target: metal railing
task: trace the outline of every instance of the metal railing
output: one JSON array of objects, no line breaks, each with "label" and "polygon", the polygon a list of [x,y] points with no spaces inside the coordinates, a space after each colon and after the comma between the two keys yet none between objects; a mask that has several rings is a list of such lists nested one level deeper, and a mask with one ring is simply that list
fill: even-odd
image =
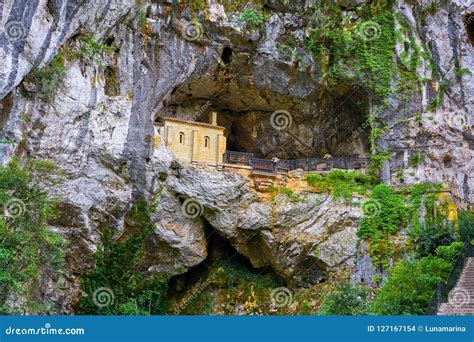
[{"label": "metal railing", "polygon": [[300,169],[304,170],[305,172],[318,171],[328,171],[334,168],[341,169],[351,169],[358,170],[367,168],[369,164],[369,158],[347,157],[321,158],[311,158],[291,160],[281,160],[277,161],[255,158],[254,154],[241,152],[230,151],[226,151],[224,158],[225,163],[229,164],[238,165],[250,166],[254,171],[272,173],[286,173],[293,170]]},{"label": "metal railing", "polygon": [[241,165],[248,166],[252,166],[253,161],[254,157],[254,154],[250,153],[239,152],[233,151],[227,151],[224,155],[224,162],[228,164]]},{"label": "metal railing", "polygon": [[276,171],[276,169],[277,163],[274,162],[270,160],[254,158],[253,160],[252,169],[255,171],[273,173],[277,172]]},{"label": "metal railing", "polygon": [[427,311],[427,315],[436,315],[439,308],[442,303],[448,302],[449,293],[457,284],[459,278],[464,268],[468,258],[474,256],[474,248],[470,242],[466,242],[464,246],[459,253],[455,262],[446,280],[438,284],[429,303]]}]

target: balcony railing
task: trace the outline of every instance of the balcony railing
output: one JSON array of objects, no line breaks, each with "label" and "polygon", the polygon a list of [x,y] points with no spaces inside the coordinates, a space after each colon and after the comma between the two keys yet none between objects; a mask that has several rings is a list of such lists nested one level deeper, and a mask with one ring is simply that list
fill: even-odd
[{"label": "balcony railing", "polygon": [[276,171],[276,165],[278,164],[270,160],[253,158],[253,162],[252,169],[255,171],[271,173],[275,173]]},{"label": "balcony railing", "polygon": [[227,151],[224,155],[224,161],[226,164],[230,164],[248,166],[252,166],[253,161],[254,157],[254,154],[250,153],[239,152],[231,151]]},{"label": "balcony railing", "polygon": [[259,172],[274,173],[286,173],[293,170],[300,169],[304,170],[305,172],[318,171],[328,171],[334,168],[343,169],[352,169],[356,170],[367,169],[369,162],[368,158],[349,157],[321,158],[311,158],[292,160],[281,160],[277,161],[255,158],[254,154],[241,152],[230,151],[226,151],[224,158],[226,164],[249,166],[255,171]]}]

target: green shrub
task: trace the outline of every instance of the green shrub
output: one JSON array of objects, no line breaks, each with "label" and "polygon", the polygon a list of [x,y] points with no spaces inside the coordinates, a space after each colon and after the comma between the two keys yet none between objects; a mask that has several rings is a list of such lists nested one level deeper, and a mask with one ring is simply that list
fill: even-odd
[{"label": "green shrub", "polygon": [[[427,112],[432,112],[436,110],[437,109],[442,107],[444,102],[444,98],[443,94],[438,94],[438,95],[432,98],[429,102],[426,109]],[[418,122],[421,123],[421,121]],[[411,168],[410,164],[409,165]]]},{"label": "green shrub", "polygon": [[431,0],[433,1],[429,2],[421,8],[421,12],[423,16],[432,15],[436,13],[440,6],[441,5],[439,0]]},{"label": "green shrub", "polygon": [[207,0],[194,0],[189,2],[193,13],[198,13],[204,11],[208,7],[208,3]]},{"label": "green shrub", "polygon": [[382,184],[378,184],[373,190],[370,199],[364,207],[364,211],[370,211],[365,214],[361,221],[358,236],[362,238],[371,239],[375,239],[389,236],[398,232],[401,228],[406,226],[408,221],[408,212],[407,207],[402,197],[394,193],[392,187]]},{"label": "green shrub", "polygon": [[452,263],[456,260],[458,256],[464,245],[462,242],[454,242],[449,245],[445,246],[438,246],[435,251],[436,256]]},{"label": "green shrub", "polygon": [[[168,282],[166,278],[155,275],[146,275],[139,267],[139,263],[144,257],[144,246],[146,239],[153,230],[153,225],[149,219],[150,207],[146,201],[142,200],[133,206],[127,220],[135,230],[121,241],[114,241],[112,237],[112,230],[107,230],[104,235],[100,246],[95,256],[95,270],[86,273],[82,280],[82,287],[87,296],[80,301],[79,313],[94,315],[145,315],[164,314],[169,304],[165,296],[168,286]],[[101,307],[97,306],[98,297],[93,294],[101,288],[109,289],[109,298],[108,305]]]},{"label": "green shrub", "polygon": [[422,164],[423,163],[425,159],[425,155],[423,153],[417,152],[411,156],[407,165],[409,167],[415,167]]},{"label": "green shrub", "polygon": [[454,70],[456,78],[460,78],[465,75],[472,75],[472,73],[470,69],[468,68],[460,68],[455,66]]},{"label": "green shrub", "polygon": [[277,186],[273,185],[269,186],[268,191],[276,194],[272,197],[272,200],[275,200],[275,196],[280,193],[285,195],[292,201],[290,202],[296,203],[300,202],[304,200],[304,198],[296,194],[290,189]]},{"label": "green shrub", "polygon": [[289,197],[293,197],[295,195],[293,191],[292,190],[287,188],[284,188],[280,191],[284,194]]},{"label": "green shrub", "polygon": [[64,64],[65,62],[63,55],[59,52],[56,57],[52,60],[50,64],[42,68],[33,67],[30,73],[26,76],[26,81],[34,84],[35,90],[48,104],[53,101],[57,93],[63,86],[66,73]]},{"label": "green shrub", "polygon": [[285,188],[284,187],[281,191],[281,193],[285,194],[289,199],[290,197],[291,202],[295,203],[300,202],[304,199],[303,198],[294,193],[291,189]]},{"label": "green shrub", "polygon": [[34,312],[45,310],[44,304],[39,302],[34,296],[39,285],[38,281],[44,272],[57,278],[61,276],[64,257],[65,240],[58,234],[50,230],[47,221],[57,217],[56,204],[39,186],[40,181],[44,181],[51,176],[49,168],[41,167],[50,163],[30,163],[23,167],[18,161],[14,160],[6,167],[0,166],[0,206],[2,210],[0,214],[0,314],[6,314],[13,313],[6,303],[7,298],[17,296],[26,299],[26,308]]},{"label": "green shrub", "polygon": [[441,184],[437,183],[430,183],[424,182],[402,189],[403,193],[409,195],[409,199],[412,225],[411,234],[413,239],[416,240],[421,228],[420,213],[424,206],[426,213],[425,217],[440,221],[444,221],[445,217],[441,212],[445,210],[444,205],[440,206],[437,203],[437,193],[441,188]]},{"label": "green shrub", "polygon": [[90,62],[99,62],[98,57],[102,56],[104,53],[113,52],[117,50],[115,46],[110,46],[100,43],[95,37],[91,36],[87,36],[83,38],[83,42],[79,50],[79,56],[83,59]]},{"label": "green shrub", "polygon": [[461,241],[466,241],[464,242],[473,241],[474,239],[474,212],[461,212],[459,216],[458,229],[458,234]]},{"label": "green shrub", "polygon": [[435,250],[440,246],[451,244],[455,239],[455,235],[452,227],[450,221],[443,217],[434,218],[427,216],[424,223],[420,228],[418,234],[413,237],[414,242],[416,245],[416,250],[419,255],[424,256],[434,254]]},{"label": "green shrub", "polygon": [[335,169],[331,171],[326,175],[313,173],[306,176],[306,180],[309,185],[320,191],[331,193],[336,199],[341,197],[348,201],[350,201],[354,193],[364,194],[369,189],[370,189],[373,183],[373,178],[355,171],[347,171]]},{"label": "green shrub", "polygon": [[237,20],[237,24],[241,27],[243,27],[247,25],[251,28],[256,28],[260,26],[266,19],[266,17],[264,13],[260,11],[250,8],[251,9],[246,9],[239,13],[236,20]]},{"label": "green shrub", "polygon": [[357,235],[367,241],[369,245],[369,252],[375,266],[387,268],[389,265],[389,260],[393,253],[392,239],[391,236],[396,233],[402,228],[407,226],[409,214],[408,209],[402,197],[394,193],[391,187],[383,184],[378,184],[373,190],[370,198],[363,206],[364,215],[360,222],[360,226]]},{"label": "green shrub", "polygon": [[[380,151],[370,154],[370,165],[368,171],[369,175],[376,176],[380,171],[384,162],[391,160],[392,156],[392,151]],[[370,144],[371,147],[375,146],[378,139],[376,135],[381,129],[371,125]]]},{"label": "green shrub", "polygon": [[310,304],[307,300],[302,300],[300,309],[298,313],[300,315],[312,315],[313,313],[313,311]]},{"label": "green shrub", "polygon": [[223,271],[221,282],[225,282],[228,288],[235,288],[244,285],[248,288],[251,283],[257,290],[262,289],[269,289],[281,286],[281,280],[273,275],[263,275],[247,267],[240,262],[234,259],[230,260],[219,260],[216,264],[216,268],[222,267]]},{"label": "green shrub", "polygon": [[[211,314],[217,312],[234,315],[236,303],[241,303],[251,312],[259,312],[260,314],[267,312],[271,299],[271,291],[274,289],[284,285],[279,277],[272,273],[250,268],[246,262],[239,258],[233,258],[231,254],[226,254],[219,255],[215,254],[216,259],[209,264],[207,275],[204,275],[199,282],[182,296],[177,307],[186,303],[180,310],[180,314],[185,315],[194,315]],[[217,298],[219,306],[214,306],[214,300]]]},{"label": "green shrub", "polygon": [[362,315],[367,314],[368,306],[368,289],[362,286],[352,286],[348,283],[337,284],[335,289],[326,297],[319,312],[320,315]]},{"label": "green shrub", "polygon": [[[337,79],[353,80],[355,76],[378,95],[384,96],[388,94],[397,71],[395,55],[395,18],[391,4],[387,3],[380,4],[379,11],[375,11],[369,5],[364,7],[366,13],[360,13],[361,17],[357,23],[350,19],[347,14],[338,7],[320,2],[312,11],[308,32],[310,33],[306,43],[315,60],[322,61],[323,72],[327,71],[327,83],[335,86]],[[364,35],[367,31],[367,27],[374,27],[377,35],[376,39],[364,40]]]},{"label": "green shrub", "polygon": [[452,263],[443,259],[431,256],[416,260],[404,260],[397,263],[390,273],[386,282],[381,288],[370,306],[371,313],[379,315],[423,315],[425,312],[434,290],[439,282],[445,279],[449,273]]}]

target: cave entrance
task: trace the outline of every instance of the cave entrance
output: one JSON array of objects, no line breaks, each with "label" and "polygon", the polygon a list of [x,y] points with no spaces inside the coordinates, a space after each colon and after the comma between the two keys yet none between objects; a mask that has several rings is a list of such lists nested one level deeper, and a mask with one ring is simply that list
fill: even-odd
[{"label": "cave entrance", "polygon": [[322,109],[315,105],[308,103],[308,114],[305,110],[279,109],[274,107],[271,111],[262,111],[250,110],[236,113],[231,111],[222,111],[223,120],[229,129],[227,140],[228,150],[252,153],[258,158],[269,159],[276,157],[280,159],[287,159],[320,158],[326,155],[341,157],[367,157],[369,152],[368,143],[368,136],[369,130],[365,122],[365,116],[369,109],[363,101],[354,99],[358,97],[357,93],[350,96],[342,95],[329,99]]},{"label": "cave entrance", "polygon": [[[169,284],[168,295],[180,303],[184,301],[191,295],[195,294],[194,299],[180,314],[213,314],[207,311],[210,306],[222,301],[228,298],[226,310],[231,310],[244,303],[237,300],[233,296],[244,291],[247,296],[252,286],[270,289],[285,285],[282,279],[270,267],[254,268],[247,257],[238,253],[229,241],[220,236],[211,225],[206,222],[206,235],[208,243],[208,257],[200,264],[184,274],[173,277]],[[227,311],[223,313],[231,314],[231,311]],[[195,289],[200,289],[195,293]]]},{"label": "cave entrance", "polygon": [[468,13],[464,15],[463,20],[464,25],[470,41],[473,46],[474,46],[474,13]]},{"label": "cave entrance", "polygon": [[13,105],[13,92],[11,92],[6,95],[4,99],[0,101],[0,130],[3,132],[5,126],[8,119],[8,117]]},{"label": "cave entrance", "polygon": [[334,157],[367,157],[369,153],[369,126],[366,121],[369,110],[369,101],[367,92],[360,88],[348,86],[338,94],[327,94],[322,99],[318,96],[294,97],[262,92],[248,85],[224,84],[217,80],[206,79],[193,81],[175,89],[159,115],[209,123],[208,113],[214,111],[218,113],[217,125],[225,127],[224,135],[227,139],[227,150],[254,154],[256,158],[269,159],[276,157],[282,160],[310,158],[321,158],[328,154]]}]

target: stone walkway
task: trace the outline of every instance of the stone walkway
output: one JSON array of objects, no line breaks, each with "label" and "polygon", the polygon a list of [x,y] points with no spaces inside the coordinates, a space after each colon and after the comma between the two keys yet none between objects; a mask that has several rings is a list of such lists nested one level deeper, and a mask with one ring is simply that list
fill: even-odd
[{"label": "stone walkway", "polygon": [[450,293],[448,302],[440,305],[437,315],[474,315],[474,257],[470,257],[467,262],[464,268],[456,286]]}]

